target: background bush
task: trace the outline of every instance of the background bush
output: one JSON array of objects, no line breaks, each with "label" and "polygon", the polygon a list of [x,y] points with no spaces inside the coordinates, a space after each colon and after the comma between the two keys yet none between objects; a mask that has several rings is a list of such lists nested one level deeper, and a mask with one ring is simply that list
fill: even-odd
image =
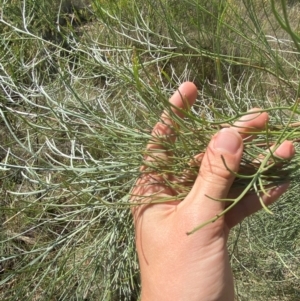
[{"label": "background bush", "polygon": [[[300,131],[288,125],[299,121],[299,61],[300,45],[299,4],[294,1],[199,1],[193,0],[171,1],[161,0],[83,1],[68,1],[0,0],[0,136],[1,181],[0,214],[1,226],[0,239],[0,299],[6,300],[137,300],[139,293],[139,273],[134,244],[134,232],[128,203],[130,189],[138,176],[144,148],[153,127],[163,108],[168,107],[168,98],[184,80],[195,81],[199,89],[197,102],[178,134],[179,138],[174,148],[175,159],[173,169],[180,172],[194,155],[203,149],[219,123],[236,121],[248,108],[258,106],[269,111],[271,131],[262,134],[257,141],[281,141],[286,137],[297,141]],[[299,300],[300,255],[299,180],[297,170],[292,169],[292,189],[272,208],[273,216],[263,211],[245,221],[233,231],[229,245],[236,286],[237,300]],[[264,151],[254,147],[249,156]],[[291,167],[298,167],[297,155]]]}]

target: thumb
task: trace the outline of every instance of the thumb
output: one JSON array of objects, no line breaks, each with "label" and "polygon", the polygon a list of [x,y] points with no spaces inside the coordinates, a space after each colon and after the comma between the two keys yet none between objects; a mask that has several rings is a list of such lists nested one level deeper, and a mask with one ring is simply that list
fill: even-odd
[{"label": "thumb", "polygon": [[243,142],[239,133],[234,128],[224,128],[213,137],[208,146],[201,164],[200,170],[194,185],[184,202],[181,204],[188,207],[194,214],[192,215],[200,215],[200,220],[209,219],[220,213],[225,208],[225,203],[220,201],[216,201],[212,199],[220,200],[225,199],[234,180],[234,175],[231,171],[237,172],[240,164],[243,150]]}]

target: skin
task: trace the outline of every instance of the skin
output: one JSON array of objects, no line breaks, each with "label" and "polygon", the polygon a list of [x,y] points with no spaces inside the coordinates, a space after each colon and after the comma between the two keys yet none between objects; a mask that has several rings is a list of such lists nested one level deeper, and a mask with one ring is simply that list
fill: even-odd
[{"label": "skin", "polygon": [[[144,202],[144,205],[135,206],[133,211],[136,233],[136,246],[138,254],[141,272],[142,290],[141,297],[142,301],[153,301],[162,300],[167,301],[222,300],[227,301],[234,300],[233,278],[228,256],[227,242],[230,229],[239,223],[246,217],[261,209],[260,203],[257,196],[253,194],[246,195],[235,207],[222,217],[191,235],[186,234],[195,227],[222,212],[228,204],[212,200],[209,196],[216,199],[232,198],[239,194],[231,188],[235,176],[226,169],[222,160],[221,155],[231,171],[238,171],[243,150],[243,139],[251,139],[250,128],[252,135],[254,130],[258,132],[265,127],[268,120],[268,113],[252,113],[259,109],[253,109],[250,116],[246,115],[232,127],[223,129],[213,136],[204,154],[199,154],[195,158],[202,158],[199,172],[190,191],[184,200],[170,202],[151,204],[155,200],[162,197],[173,198],[180,192],[170,188],[166,183],[170,181],[179,181],[170,175],[163,175],[153,172],[147,173],[147,165],[141,166],[142,175],[137,181],[132,191],[132,202]],[[153,138],[147,146],[147,152],[152,154],[145,157],[146,163],[164,162],[167,164],[172,154],[162,148],[161,137],[165,137],[168,142],[174,142],[173,134],[174,122],[165,111],[151,133]],[[175,107],[187,110],[194,104],[197,96],[197,89],[193,83],[187,82],[181,85],[178,91],[170,98],[174,113],[183,119],[184,113]],[[288,184],[283,184],[268,191],[268,195],[261,195],[265,204],[269,205],[281,196],[288,188]],[[276,156],[286,159],[293,157],[295,150],[293,144],[289,141],[285,141],[275,151]]]}]

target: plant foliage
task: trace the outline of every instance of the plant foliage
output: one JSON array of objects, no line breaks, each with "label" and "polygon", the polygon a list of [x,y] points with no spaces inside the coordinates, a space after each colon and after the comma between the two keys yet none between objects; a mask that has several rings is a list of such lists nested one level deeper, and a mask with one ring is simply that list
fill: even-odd
[{"label": "plant foliage", "polygon": [[[197,173],[189,164],[192,156],[204,151],[211,136],[222,127],[232,124],[254,106],[270,113],[270,125],[251,142],[246,144],[241,170],[234,185],[243,185],[245,191],[258,191],[287,180],[291,181],[291,190],[271,209],[273,216],[263,211],[247,220],[233,231],[229,246],[236,283],[237,300],[299,300],[300,255],[299,154],[291,163],[283,162],[268,152],[271,145],[277,145],[286,139],[293,140],[297,149],[300,133],[299,124],[299,99],[300,41],[299,4],[282,0],[261,1],[137,0],[110,1],[106,0],[82,1],[60,0],[53,1],[15,0],[0,0],[0,178],[1,184],[0,219],[1,223],[0,242],[0,299],[9,300],[139,300],[139,272],[134,243],[134,232],[130,210],[130,191],[138,176],[146,143],[151,137],[151,130],[164,108],[170,109],[168,99],[181,83],[188,80],[195,82],[199,88],[198,101],[184,120],[178,120],[177,144],[167,146],[175,155],[170,170],[178,175],[188,168]],[[266,159],[259,163],[252,161],[260,154],[267,154]]]}]

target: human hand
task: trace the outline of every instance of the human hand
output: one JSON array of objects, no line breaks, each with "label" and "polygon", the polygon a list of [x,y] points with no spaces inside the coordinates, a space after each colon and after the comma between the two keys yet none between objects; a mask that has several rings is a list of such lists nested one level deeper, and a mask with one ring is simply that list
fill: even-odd
[{"label": "human hand", "polygon": [[[225,199],[239,194],[231,188],[235,176],[230,171],[238,172],[243,151],[243,139],[249,136],[246,128],[259,131],[265,127],[268,120],[268,114],[264,112],[254,115],[252,110],[251,118],[244,118],[236,123],[235,127],[225,128],[212,137],[204,155],[202,159],[198,175],[190,191],[183,201],[178,201],[175,197],[179,193],[166,184],[170,181],[177,181],[172,176],[160,174],[156,172],[145,172],[147,168],[146,164],[141,167],[142,174],[136,183],[131,193],[131,201],[144,203],[134,207],[133,211],[136,233],[136,246],[140,263],[142,287],[142,301],[165,301],[222,300],[227,301],[234,300],[233,279],[226,245],[230,229],[241,221],[261,208],[261,204],[256,194],[248,194],[227,213],[188,237],[186,233],[222,212],[228,204],[212,199]],[[158,161],[167,163],[171,155],[163,146],[158,137],[163,137],[174,143],[173,133],[174,123],[168,113],[164,112],[152,132],[153,140],[148,144],[147,149],[148,154],[144,161],[152,164]],[[179,90],[171,97],[170,101],[173,106],[172,111],[181,118],[184,116],[183,112],[194,104],[197,94],[197,88],[189,81],[180,86]],[[287,190],[289,184],[283,184],[268,191],[268,195],[262,193],[261,198],[266,205],[271,204]],[[275,150],[275,155],[284,159],[289,159],[294,155],[295,150],[291,142],[285,141]],[[174,196],[174,201],[153,204],[158,199],[164,197],[169,198]],[[222,156],[228,168],[223,163]]]}]

